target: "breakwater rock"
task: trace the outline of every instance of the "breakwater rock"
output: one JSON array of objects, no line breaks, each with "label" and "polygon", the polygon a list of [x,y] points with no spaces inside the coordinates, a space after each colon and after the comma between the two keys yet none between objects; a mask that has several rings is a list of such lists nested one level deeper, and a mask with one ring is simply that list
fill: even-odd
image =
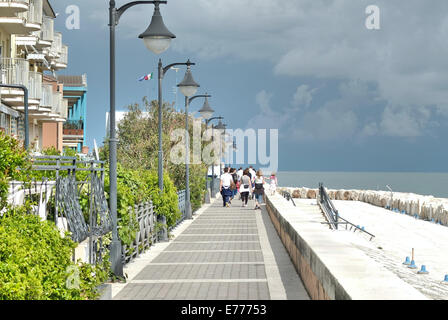
[{"label": "breakwater rock", "polygon": [[[448,198],[436,198],[432,196],[427,196],[410,193],[406,193],[385,191],[363,190],[347,190],[341,189],[337,190],[331,189],[327,189],[328,196],[333,200],[359,201],[405,214],[421,219],[438,223],[448,226]],[[285,187],[278,188],[278,192],[287,191],[291,194],[293,198],[310,199],[316,199],[319,191],[315,189],[303,187],[301,188],[290,188]]]}]

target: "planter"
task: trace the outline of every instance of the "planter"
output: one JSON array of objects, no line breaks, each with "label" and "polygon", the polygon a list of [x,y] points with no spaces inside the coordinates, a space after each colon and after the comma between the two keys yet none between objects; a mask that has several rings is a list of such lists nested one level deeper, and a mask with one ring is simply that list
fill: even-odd
[{"label": "planter", "polygon": [[63,129],[63,133],[64,135],[68,135],[83,136],[83,129]]}]

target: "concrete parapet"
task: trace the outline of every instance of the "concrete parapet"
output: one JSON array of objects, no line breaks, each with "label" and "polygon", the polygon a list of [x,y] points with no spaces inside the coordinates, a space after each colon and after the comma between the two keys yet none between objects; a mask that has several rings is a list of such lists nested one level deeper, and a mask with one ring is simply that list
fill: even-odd
[{"label": "concrete parapet", "polygon": [[[314,300],[423,300],[427,299],[424,295],[370,258],[357,248],[344,240],[342,234],[331,230],[323,224],[324,220],[318,206],[309,203],[296,202],[296,207],[279,195],[270,196],[266,195],[266,207],[272,221],[288,253],[310,296]],[[340,194],[344,198],[344,191]]]},{"label": "concrete parapet", "polygon": [[[436,198],[432,196],[425,196],[411,193],[407,193],[384,191],[362,190],[337,190],[329,189],[327,192],[331,200],[340,200],[359,201],[374,205],[379,207],[391,209],[397,209],[400,213],[404,211],[408,215],[422,219],[439,223],[448,227],[448,199],[444,198]],[[318,189],[311,189],[303,187],[301,188],[278,188],[279,193],[283,190],[290,192],[293,198],[306,199],[315,199],[318,193]]]}]

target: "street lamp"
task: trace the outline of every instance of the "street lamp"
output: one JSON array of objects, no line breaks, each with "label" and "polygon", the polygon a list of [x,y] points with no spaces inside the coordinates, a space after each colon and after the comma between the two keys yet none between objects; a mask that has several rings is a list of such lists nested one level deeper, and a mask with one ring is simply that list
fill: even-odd
[{"label": "street lamp", "polygon": [[[214,111],[209,106],[207,98],[202,109],[200,110],[199,111],[204,118],[205,120],[205,131],[207,131],[208,125],[212,120],[221,120],[224,118],[220,116],[216,117],[207,118],[204,116],[210,116],[212,115]],[[210,186],[211,196],[209,197],[215,198],[213,182],[214,182],[214,163],[212,163],[212,178]],[[206,187],[208,193],[207,183],[208,173],[208,169],[207,167],[206,176]],[[209,203],[209,199],[207,197],[206,199],[206,203]],[[213,138],[213,125],[212,127],[212,140]]]},{"label": "street lamp", "polygon": [[139,35],[139,38],[143,39],[144,43],[148,49],[158,55],[159,54],[167,50],[170,45],[172,39],[177,37],[169,31],[166,27],[161,16],[159,7],[159,3],[166,3],[166,1],[154,1],[155,7],[154,13],[150,24],[146,31]]},{"label": "street lamp", "polygon": [[216,127],[215,125],[215,129],[219,130],[220,132],[220,161],[219,159],[220,165],[220,174],[221,174],[223,170],[222,169],[222,139],[221,137],[224,133],[225,135],[225,130],[227,125],[222,123],[221,121],[221,119]]},{"label": "street lamp", "polygon": [[212,95],[204,94],[206,95],[199,95],[193,96],[189,98],[186,95],[185,100],[185,114],[186,120],[185,130],[186,152],[186,218],[188,219],[192,219],[192,214],[190,194],[189,177],[189,164],[190,160],[189,156],[190,156],[189,146],[190,142],[189,143],[188,120],[188,108],[191,103],[194,99],[203,97],[206,99]]},{"label": "street lamp", "polygon": [[117,222],[117,140],[116,136],[115,91],[116,81],[115,62],[115,29],[119,22],[119,19],[126,10],[134,6],[142,4],[154,4],[155,10],[149,28],[139,37],[143,38],[145,45],[152,51],[158,53],[165,51],[168,47],[172,38],[176,36],[168,31],[163,22],[160,12],[159,5],[168,3],[165,1],[135,1],[126,4],[117,9],[115,0],[109,0],[110,50],[110,135],[109,139],[110,193],[109,203],[112,222],[113,226],[112,231],[112,240],[110,250],[111,269],[116,276],[123,277],[123,267],[121,257],[122,252],[121,243],[118,237]]},{"label": "street lamp", "polygon": [[194,80],[192,76],[190,66],[196,64],[189,61],[182,63],[174,63],[163,67],[161,59],[159,59],[158,70],[158,117],[159,125],[158,130],[159,142],[158,161],[158,180],[160,192],[163,192],[163,160],[162,137],[162,81],[164,76],[168,70],[175,66],[180,65],[186,65],[187,67],[186,73],[182,82],[177,85],[185,96],[188,97],[195,94],[199,85]]}]

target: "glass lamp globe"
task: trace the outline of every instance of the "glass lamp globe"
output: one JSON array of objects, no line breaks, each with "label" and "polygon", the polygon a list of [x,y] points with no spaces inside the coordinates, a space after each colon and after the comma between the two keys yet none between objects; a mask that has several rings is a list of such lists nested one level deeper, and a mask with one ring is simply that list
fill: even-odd
[{"label": "glass lamp globe", "polygon": [[148,49],[156,54],[160,54],[168,49],[173,38],[176,38],[176,36],[168,30],[163,21],[162,17],[160,13],[159,5],[160,4],[156,3],[154,13],[152,17],[151,22],[149,26],[146,31],[139,35],[139,38],[143,39],[145,45]]},{"label": "glass lamp globe", "polygon": [[[185,76],[181,83],[177,85],[184,96],[189,97],[193,96],[197,91],[200,86],[199,84],[195,82],[192,75],[190,66],[191,65],[187,64],[187,70],[185,74]],[[189,59],[188,62],[186,63],[189,63]]]}]

